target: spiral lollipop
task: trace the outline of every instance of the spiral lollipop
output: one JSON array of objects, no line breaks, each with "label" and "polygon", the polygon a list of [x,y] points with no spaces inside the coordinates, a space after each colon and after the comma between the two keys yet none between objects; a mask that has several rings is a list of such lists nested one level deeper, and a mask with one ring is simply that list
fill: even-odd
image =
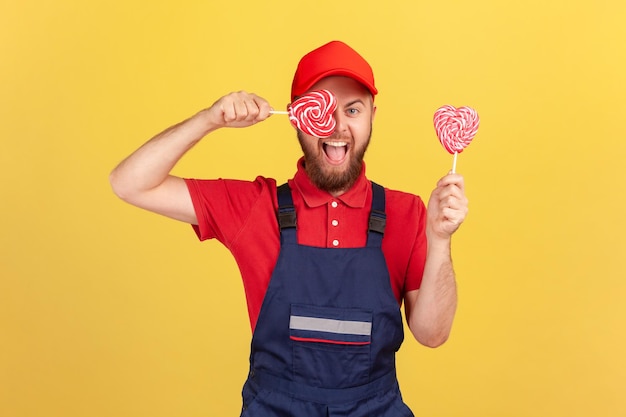
[{"label": "spiral lollipop", "polygon": [[456,108],[450,105],[444,105],[435,112],[433,120],[435,129],[440,142],[445,149],[454,156],[452,171],[454,173],[456,169],[457,156],[469,145],[476,134],[479,126],[479,117],[475,110],[469,107],[462,107]]},{"label": "spiral lollipop", "polygon": [[307,134],[321,138],[331,136],[335,129],[336,123],[333,114],[337,106],[337,101],[335,96],[328,90],[321,90],[308,93],[294,101],[289,107],[289,116],[290,120],[293,125]]},{"label": "spiral lollipop", "polygon": [[317,90],[306,94],[295,100],[290,104],[287,111],[270,110],[270,114],[281,114],[288,115],[291,122],[294,126],[309,135],[323,138],[331,136],[337,126],[333,114],[337,106],[337,100],[333,93],[327,90]]},{"label": "spiral lollipop", "polygon": [[336,123],[333,114],[337,106],[337,101],[335,96],[328,90],[318,90],[306,94],[291,103],[288,109],[290,122],[296,127],[308,135],[315,136],[321,138],[329,137],[335,131]]}]

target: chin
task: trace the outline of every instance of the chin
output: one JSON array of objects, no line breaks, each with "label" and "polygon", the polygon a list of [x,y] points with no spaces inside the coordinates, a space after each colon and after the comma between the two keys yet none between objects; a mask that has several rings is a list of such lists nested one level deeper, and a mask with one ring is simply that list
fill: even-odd
[{"label": "chin", "polygon": [[319,188],[328,192],[333,193],[347,190],[355,183],[361,173],[362,165],[362,161],[347,161],[340,166],[321,167],[320,164],[314,162],[306,164],[307,173],[312,182]]}]

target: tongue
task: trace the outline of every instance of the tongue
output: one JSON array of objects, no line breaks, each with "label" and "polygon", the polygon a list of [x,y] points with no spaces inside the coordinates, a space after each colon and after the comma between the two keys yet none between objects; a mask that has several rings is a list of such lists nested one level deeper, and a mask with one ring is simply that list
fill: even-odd
[{"label": "tongue", "polygon": [[335,146],[325,146],[325,150],[327,155],[330,160],[335,161],[340,161],[345,157],[346,151],[346,147],[344,146],[337,147]]}]

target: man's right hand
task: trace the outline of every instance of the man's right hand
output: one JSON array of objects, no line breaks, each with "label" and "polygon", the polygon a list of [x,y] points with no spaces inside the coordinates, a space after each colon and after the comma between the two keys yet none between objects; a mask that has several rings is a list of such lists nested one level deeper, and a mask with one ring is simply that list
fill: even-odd
[{"label": "man's right hand", "polygon": [[223,127],[232,127],[236,128],[247,127],[255,124],[266,119],[270,116],[271,107],[266,100],[254,94],[241,91],[234,92],[222,97],[207,109],[202,111],[204,117],[209,126],[209,130],[213,130]]}]

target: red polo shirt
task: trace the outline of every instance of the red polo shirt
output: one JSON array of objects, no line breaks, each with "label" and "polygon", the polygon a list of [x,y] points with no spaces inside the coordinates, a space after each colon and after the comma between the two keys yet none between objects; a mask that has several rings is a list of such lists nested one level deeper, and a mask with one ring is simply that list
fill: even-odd
[{"label": "red polo shirt", "polygon": [[[229,180],[206,180],[186,179],[199,224],[193,226],[200,240],[216,238],[231,251],[239,267],[243,281],[251,326],[254,330],[263,300],[280,250],[279,231],[276,217],[277,201],[275,180],[259,176],[253,181]],[[315,187],[306,174],[301,159],[295,177],[289,181],[298,218],[298,241],[302,244],[319,247],[338,248],[361,247],[366,244],[367,230],[372,197],[371,185],[365,176],[365,167],[354,186],[341,196],[335,197]],[[423,273],[427,246],[425,234],[426,210],[423,202],[417,195],[386,189],[386,205],[387,221],[382,247],[389,271],[392,288],[400,305],[405,291],[419,289]]]}]

